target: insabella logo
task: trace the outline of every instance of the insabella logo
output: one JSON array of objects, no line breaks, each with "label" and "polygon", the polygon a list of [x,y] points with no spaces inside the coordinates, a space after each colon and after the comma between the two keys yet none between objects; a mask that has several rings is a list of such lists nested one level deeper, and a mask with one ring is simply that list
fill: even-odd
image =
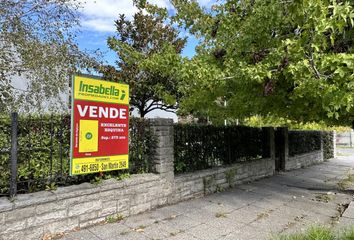
[{"label": "insabella logo", "polygon": [[[100,85],[96,85],[84,84],[83,81],[80,81],[80,85],[79,90],[81,92],[94,93],[108,95],[119,96],[119,89],[116,89],[115,86],[105,87],[101,84]],[[122,91],[124,96],[125,96],[124,91]],[[123,95],[122,97],[124,98]]]}]

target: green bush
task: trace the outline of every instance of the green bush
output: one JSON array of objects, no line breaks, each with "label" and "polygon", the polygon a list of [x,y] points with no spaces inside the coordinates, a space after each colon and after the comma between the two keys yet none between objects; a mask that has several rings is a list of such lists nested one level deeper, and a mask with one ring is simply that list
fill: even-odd
[{"label": "green bush", "polygon": [[323,144],[324,158],[325,160],[330,159],[334,157],[334,147],[333,143],[334,139],[333,136],[333,132],[331,131],[323,131],[322,134],[323,140]]},{"label": "green bush", "polygon": [[321,132],[319,131],[289,131],[289,155],[291,156],[295,156],[295,155],[307,153],[321,149]]}]

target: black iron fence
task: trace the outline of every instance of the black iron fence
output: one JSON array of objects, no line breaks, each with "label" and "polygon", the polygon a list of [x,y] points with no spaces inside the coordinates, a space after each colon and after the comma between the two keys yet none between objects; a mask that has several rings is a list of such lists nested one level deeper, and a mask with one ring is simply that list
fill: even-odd
[{"label": "black iron fence", "polygon": [[201,125],[188,125],[176,124],[174,130],[174,165],[176,173],[190,172],[240,162],[270,157],[270,149],[268,133],[267,129],[246,127],[240,126],[223,126]]},{"label": "black iron fence", "polygon": [[14,195],[17,193],[22,193],[33,192],[46,189],[52,189],[60,186],[80,183],[90,181],[99,178],[119,177],[121,174],[149,172],[151,168],[149,164],[152,160],[156,143],[156,139],[150,130],[148,122],[140,119],[130,119],[129,170],[111,171],[112,172],[91,174],[73,177],[69,176],[70,132],[70,115],[54,115],[17,117],[17,114],[13,114],[11,119],[7,117],[0,118],[0,195]]}]

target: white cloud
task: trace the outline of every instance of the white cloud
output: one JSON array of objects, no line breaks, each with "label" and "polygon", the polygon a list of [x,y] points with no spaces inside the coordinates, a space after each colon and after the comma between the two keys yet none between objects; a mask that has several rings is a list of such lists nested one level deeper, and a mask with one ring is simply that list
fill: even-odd
[{"label": "white cloud", "polygon": [[[97,31],[102,32],[115,32],[114,22],[118,17],[119,14],[125,14],[130,19],[134,13],[137,12],[137,8],[133,6],[133,0],[79,0],[82,1],[83,8],[81,9],[82,17],[82,26],[87,30]],[[148,0],[149,3],[155,4],[161,7],[164,7],[168,9],[172,9],[172,5],[170,4],[169,0]],[[198,0],[201,4],[205,6],[209,4],[212,0]]]},{"label": "white cloud", "polygon": [[[81,9],[82,17],[82,24],[85,29],[96,31],[105,32],[111,32],[115,31],[114,22],[118,17],[119,14],[125,14],[129,19],[133,14],[137,12],[137,8],[133,6],[133,0],[81,0],[83,8]],[[156,4],[161,7],[171,8],[171,6],[167,0],[151,0],[150,3]]]},{"label": "white cloud", "polygon": [[102,18],[98,19],[88,19],[83,21],[82,26],[88,29],[96,31],[105,32],[111,32],[115,30],[114,28],[113,21],[110,19]]},{"label": "white cloud", "polygon": [[82,25],[85,29],[90,30],[102,32],[113,32],[115,29],[113,21],[117,19],[119,14],[124,14],[129,17],[133,15],[137,10],[133,5],[131,0],[83,0],[83,8],[81,9],[82,17]]}]

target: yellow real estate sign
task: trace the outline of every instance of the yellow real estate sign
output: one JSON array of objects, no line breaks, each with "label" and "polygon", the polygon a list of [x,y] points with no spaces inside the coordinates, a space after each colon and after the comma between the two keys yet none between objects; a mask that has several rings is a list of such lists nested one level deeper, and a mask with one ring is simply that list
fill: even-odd
[{"label": "yellow real estate sign", "polygon": [[115,170],[129,168],[128,156],[129,130],[129,86],[125,84],[116,83],[85,76],[73,76],[72,105],[71,163],[70,174],[74,175]]}]

